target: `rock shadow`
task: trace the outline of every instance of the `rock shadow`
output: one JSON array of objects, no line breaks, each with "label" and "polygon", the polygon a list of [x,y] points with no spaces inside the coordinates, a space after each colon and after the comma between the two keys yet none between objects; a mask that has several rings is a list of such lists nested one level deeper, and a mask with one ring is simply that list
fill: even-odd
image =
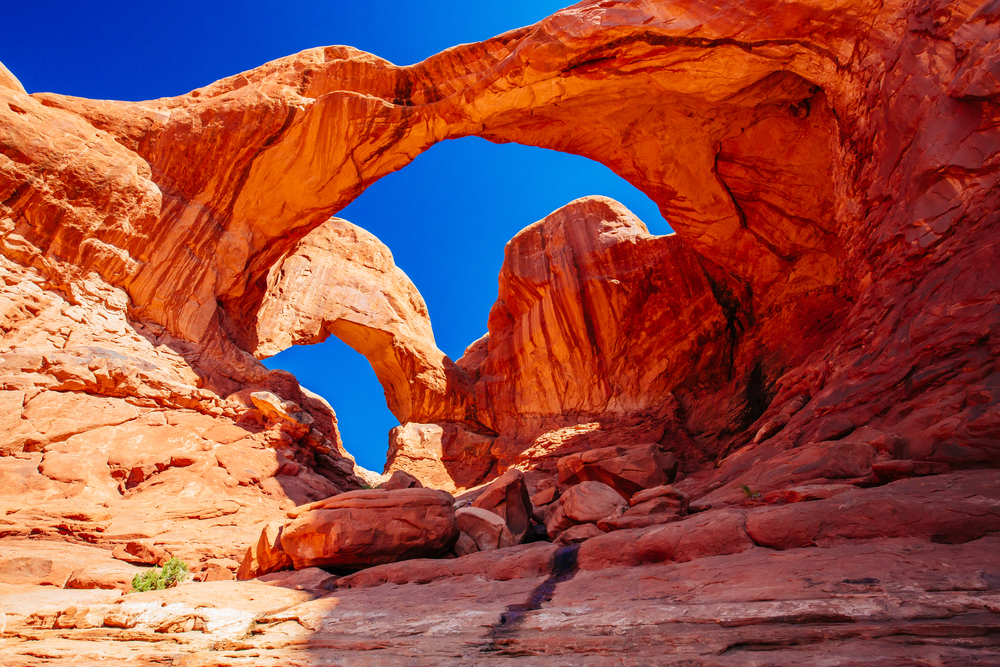
[{"label": "rock shadow", "polygon": [[496,653],[509,654],[518,652],[509,650],[528,612],[539,610],[552,599],[557,585],[573,578],[578,570],[578,559],[579,543],[560,547],[553,555],[549,577],[533,589],[526,602],[508,605],[496,623],[492,625],[479,649],[480,653]]}]

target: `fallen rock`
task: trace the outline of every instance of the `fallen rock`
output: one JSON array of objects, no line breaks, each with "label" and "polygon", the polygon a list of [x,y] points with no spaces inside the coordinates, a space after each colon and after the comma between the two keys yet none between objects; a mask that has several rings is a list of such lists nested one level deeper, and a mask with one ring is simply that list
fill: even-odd
[{"label": "fallen rock", "polygon": [[[477,543],[471,536],[464,532],[460,532],[454,548],[454,552],[456,556],[461,557],[469,554],[478,552],[479,550]],[[456,516],[459,514],[456,511]]]},{"label": "fallen rock", "polygon": [[642,491],[634,495],[630,501],[632,507],[622,508],[597,524],[604,531],[638,528],[667,523],[679,520],[686,516],[690,500],[690,496],[668,485]]},{"label": "fallen rock", "polygon": [[642,490],[633,495],[629,501],[630,507],[635,507],[656,499],[662,499],[676,509],[680,514],[686,514],[691,499],[689,495],[675,488],[671,485],[664,485],[656,487]]},{"label": "fallen rock", "polygon": [[504,521],[515,543],[520,543],[528,531],[532,514],[532,504],[528,494],[523,472],[516,469],[511,469],[489,484],[472,504],[473,507],[483,509],[500,516]]},{"label": "fallen rock", "polygon": [[112,552],[112,556],[116,559],[135,564],[148,565],[164,565],[172,556],[165,550],[152,544],[136,541],[131,541],[123,545],[116,546]]},{"label": "fallen rock", "polygon": [[282,537],[284,530],[283,526],[276,524],[268,524],[262,530],[256,545],[249,547],[236,574],[236,579],[241,580],[252,579],[268,573],[291,569],[293,565],[292,560],[284,550]]},{"label": "fallen rock", "polygon": [[558,495],[558,491],[557,487],[553,486],[542,490],[530,497],[531,506],[538,507],[546,505],[554,501]]},{"label": "fallen rock", "polygon": [[612,446],[570,455],[560,458],[557,463],[559,483],[561,490],[584,481],[599,481],[615,489],[627,500],[641,490],[671,483],[676,475],[678,463],[674,454],[662,452],[655,443],[631,446]]},{"label": "fallen rock", "polygon": [[600,482],[586,481],[567,490],[560,498],[546,518],[546,529],[549,537],[553,538],[575,524],[586,523],[596,523],[612,514],[616,509],[627,506],[627,501],[613,488]]},{"label": "fallen rock", "polygon": [[423,488],[421,482],[414,476],[402,470],[395,470],[388,480],[384,482],[377,488],[388,491],[400,489],[417,488]]},{"label": "fallen rock", "polygon": [[462,508],[456,511],[456,517],[460,531],[472,538],[476,545],[478,551],[489,551],[516,545],[519,541],[511,533],[502,517],[493,512],[475,506]]},{"label": "fallen rock", "polygon": [[444,492],[427,489],[401,489],[395,491],[373,490],[353,491],[292,510],[288,514],[293,520],[286,524],[281,534],[281,547],[291,559],[296,569],[315,566],[332,566],[355,569],[412,558],[437,556],[451,549],[459,533],[451,496]]},{"label": "fallen rock", "polygon": [[197,581],[205,582],[220,581],[228,581],[237,579],[235,572],[241,564],[230,559],[210,559],[202,564],[196,577]]}]

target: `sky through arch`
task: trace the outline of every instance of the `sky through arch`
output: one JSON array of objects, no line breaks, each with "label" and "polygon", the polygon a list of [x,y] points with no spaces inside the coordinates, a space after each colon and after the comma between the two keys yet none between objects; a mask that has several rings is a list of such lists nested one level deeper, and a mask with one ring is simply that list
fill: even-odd
[{"label": "sky through arch", "polygon": [[[455,360],[462,355],[464,348],[486,332],[488,313],[497,296],[497,277],[502,263],[504,246],[517,232],[573,200],[588,195],[604,195],[622,202],[646,224],[654,235],[672,232],[649,197],[601,164],[580,156],[515,144],[497,144],[471,137],[441,142],[416,158],[410,165],[379,180],[337,215],[371,232],[390,248],[396,262],[417,286],[427,304],[438,347]],[[365,359],[334,337],[320,345],[295,347],[263,362],[269,367],[289,370],[306,387],[324,396],[336,409],[345,445],[363,467],[380,471],[385,462],[388,430],[398,424],[385,405],[382,389]]]},{"label": "sky through arch", "polygon": [[[571,3],[567,0],[535,0],[529,3],[470,3],[465,0],[439,0],[431,4],[384,0],[359,3],[336,0],[291,0],[279,4],[262,0],[228,3],[176,0],[167,5],[108,0],[98,4],[54,0],[44,3],[12,3],[3,14],[9,29],[0,44],[0,59],[30,92],[53,92],[96,99],[143,100],[180,94],[307,48],[343,43],[375,54],[399,65],[413,64],[452,46],[486,39],[540,20]],[[437,144],[404,169],[380,180],[338,215],[374,233],[391,248],[398,265],[410,276],[427,301],[439,348],[454,358],[486,330],[486,316],[496,296],[496,280],[505,244],[516,232],[577,197],[600,193],[622,201],[658,235],[670,231],[651,201],[607,168],[584,158],[515,144],[495,145],[474,137]],[[380,470],[385,460],[388,430],[395,425],[373,372],[363,357],[335,339],[318,346],[293,348],[264,363],[294,372],[305,386],[326,396],[338,411],[345,443],[363,466]]]}]

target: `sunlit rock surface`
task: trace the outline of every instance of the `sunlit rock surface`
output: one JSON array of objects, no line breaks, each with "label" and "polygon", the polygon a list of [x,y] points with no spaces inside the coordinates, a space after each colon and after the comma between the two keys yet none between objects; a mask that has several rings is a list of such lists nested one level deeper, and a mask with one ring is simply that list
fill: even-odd
[{"label": "sunlit rock surface", "polygon": [[[994,2],[583,2],[534,25],[403,68],[345,46],[307,50],[177,97],[130,104],[24,92],[14,76],[0,69],[0,503],[0,580],[6,624],[3,664],[229,664],[241,656],[260,664],[490,664],[513,656],[580,665],[618,662],[719,665],[815,663],[985,665],[996,662],[1000,577],[994,565],[1000,517],[996,468],[1000,467],[1000,280],[997,98],[1000,12]],[[404,431],[431,435],[396,439],[395,468],[456,491],[520,468],[532,505],[530,530],[516,546],[392,562],[329,578],[313,568],[265,575],[258,583],[215,581],[120,597],[131,565],[114,557],[115,546],[142,541],[216,573],[234,567],[286,511],[363,485],[338,438],[333,411],[286,373],[267,370],[255,359],[333,333],[370,358]],[[487,334],[454,364],[437,350],[419,295],[377,240],[333,216],[371,184],[440,140],[470,135],[572,152],[603,162],[655,200],[677,235],[653,238],[627,210],[603,197],[575,201],[518,234],[509,245]],[[654,445],[678,465],[668,501],[658,512],[637,494],[565,523],[556,513],[581,492],[557,487],[558,460],[599,448]],[[544,523],[576,532],[565,546],[536,541]],[[442,435],[460,428],[481,438],[454,451]]]}]

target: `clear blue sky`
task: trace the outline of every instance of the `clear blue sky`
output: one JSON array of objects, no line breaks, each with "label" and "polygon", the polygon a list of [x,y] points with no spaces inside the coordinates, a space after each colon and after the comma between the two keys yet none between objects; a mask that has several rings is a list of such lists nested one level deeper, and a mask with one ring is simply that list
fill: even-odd
[{"label": "clear blue sky", "polygon": [[[325,2],[240,2],[228,7],[209,2],[80,2],[12,3],[4,9],[5,36],[0,42],[0,59],[31,92],[47,91],[93,98],[140,100],[176,95],[315,45],[348,44],[400,64],[411,64],[456,44],[478,41],[535,22],[568,4],[564,0],[496,3],[442,0],[431,3],[329,0]],[[396,262],[416,284],[427,302],[439,347],[456,360],[468,344],[486,332],[487,314],[497,295],[497,279],[505,243],[521,229],[575,198],[592,194],[608,195],[624,203],[657,234],[671,231],[650,199],[603,166],[584,158],[518,145],[495,145],[475,137],[438,144],[401,171],[384,177],[338,215],[374,233],[393,251]],[[293,371],[304,386],[325,396],[336,409],[344,442],[362,466],[380,471],[385,462],[388,430],[397,424],[386,408],[382,391],[365,359],[333,338],[321,345],[294,348],[265,361],[268,366]]]}]

